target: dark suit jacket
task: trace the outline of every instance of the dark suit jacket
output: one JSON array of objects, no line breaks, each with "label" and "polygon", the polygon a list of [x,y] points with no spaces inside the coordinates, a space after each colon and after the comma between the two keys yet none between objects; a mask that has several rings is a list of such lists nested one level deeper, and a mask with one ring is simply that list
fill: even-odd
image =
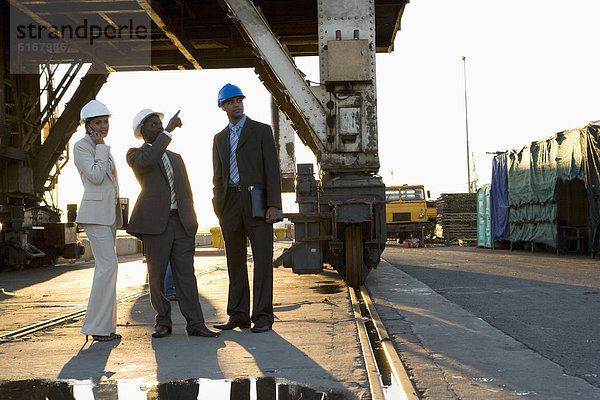
[{"label": "dark suit jacket", "polygon": [[[240,176],[240,185],[245,188],[254,186],[266,189],[267,206],[281,209],[281,190],[279,161],[274,141],[272,130],[270,126],[247,118],[240,135],[236,153],[238,168]],[[230,155],[229,128],[228,126],[214,137],[213,150],[213,195],[213,205],[215,213],[220,220],[223,213],[227,191],[230,165],[229,161]]]},{"label": "dark suit jacket", "polygon": [[134,206],[127,229],[128,233],[141,238],[141,234],[159,234],[165,231],[169,217],[171,200],[170,199],[170,188],[166,172],[161,158],[162,154],[166,151],[173,168],[176,198],[180,219],[187,234],[191,236],[195,235],[198,225],[194,209],[192,192],[184,162],[179,154],[165,150],[172,139],[162,132],[151,146],[146,143],[139,148],[131,148],[128,152],[126,158],[141,186],[141,191]]}]

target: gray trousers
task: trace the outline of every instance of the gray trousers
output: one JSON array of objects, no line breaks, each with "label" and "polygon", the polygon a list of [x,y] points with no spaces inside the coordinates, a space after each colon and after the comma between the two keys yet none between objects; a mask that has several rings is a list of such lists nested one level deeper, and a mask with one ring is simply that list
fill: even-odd
[{"label": "gray trousers", "polygon": [[142,237],[147,264],[151,304],[156,313],[155,320],[155,325],[172,326],[171,313],[171,305],[165,294],[165,278],[168,261],[170,260],[173,277],[177,291],[177,297],[180,309],[187,322],[187,332],[191,333],[198,326],[204,324],[204,318],[199,300],[197,283],[194,271],[195,237],[187,235],[178,216],[170,216],[165,232],[155,235],[145,233]]}]

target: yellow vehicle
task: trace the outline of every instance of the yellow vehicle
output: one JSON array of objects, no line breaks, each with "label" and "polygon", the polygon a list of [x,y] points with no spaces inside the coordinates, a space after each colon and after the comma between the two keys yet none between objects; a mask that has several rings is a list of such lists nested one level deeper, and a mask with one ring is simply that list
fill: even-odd
[{"label": "yellow vehicle", "polygon": [[388,238],[398,239],[399,243],[412,237],[418,237],[422,244],[427,236],[433,236],[436,224],[436,219],[437,213],[435,205],[435,201],[427,201],[425,196],[430,197],[429,191],[426,193],[423,185],[405,185],[401,186],[396,186],[386,187],[386,213],[387,235]]}]

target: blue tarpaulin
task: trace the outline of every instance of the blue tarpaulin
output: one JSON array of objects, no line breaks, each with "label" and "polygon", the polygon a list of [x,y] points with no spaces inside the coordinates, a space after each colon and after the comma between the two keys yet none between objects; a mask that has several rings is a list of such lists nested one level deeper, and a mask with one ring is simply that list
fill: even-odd
[{"label": "blue tarpaulin", "polygon": [[492,171],[492,183],[490,187],[491,215],[491,222],[492,236],[493,240],[501,241],[505,241],[509,240],[509,213],[508,190],[507,159],[507,153],[497,155],[493,160]]}]

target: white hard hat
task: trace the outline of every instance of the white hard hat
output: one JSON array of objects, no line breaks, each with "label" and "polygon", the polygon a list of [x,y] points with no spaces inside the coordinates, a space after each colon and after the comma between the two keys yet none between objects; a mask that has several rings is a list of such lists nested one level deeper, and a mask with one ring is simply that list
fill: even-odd
[{"label": "white hard hat", "polygon": [[80,114],[80,122],[83,123],[88,119],[100,116],[109,116],[111,115],[107,107],[102,103],[96,100],[92,100],[82,107]]},{"label": "white hard hat", "polygon": [[141,127],[143,123],[146,118],[152,115],[156,115],[162,120],[165,114],[158,112],[156,112],[150,109],[143,109],[134,117],[133,121],[132,126],[134,133],[135,138],[140,139],[142,138],[141,131]]}]

